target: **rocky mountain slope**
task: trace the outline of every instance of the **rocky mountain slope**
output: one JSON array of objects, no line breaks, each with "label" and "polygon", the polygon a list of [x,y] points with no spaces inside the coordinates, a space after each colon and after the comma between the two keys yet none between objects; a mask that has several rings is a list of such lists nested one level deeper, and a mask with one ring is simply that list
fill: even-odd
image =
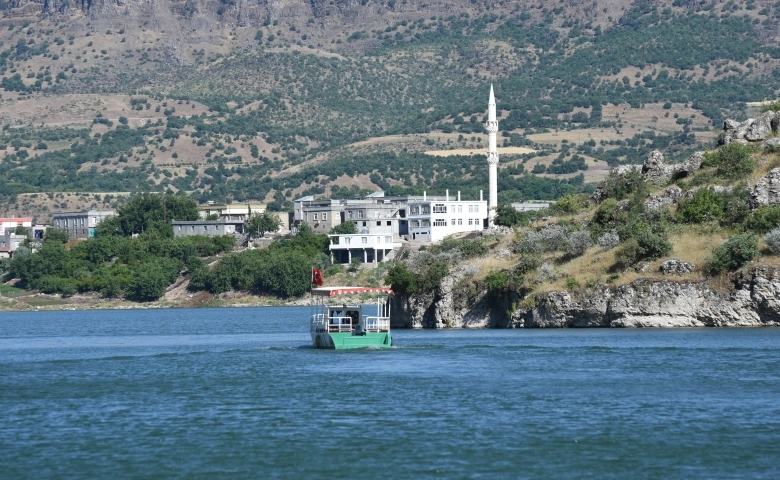
[{"label": "rocky mountain slope", "polygon": [[[566,193],[586,191],[614,165],[640,162],[653,148],[678,161],[714,139],[712,131],[727,114],[751,108],[747,103],[776,98],[780,6],[767,0],[736,2],[573,1],[531,4],[496,1],[289,1],[195,0],[111,1],[17,0],[0,4],[0,123],[0,199],[6,212],[14,214],[37,208],[31,195],[63,193],[58,205],[77,206],[64,192],[111,193],[151,189],[190,192],[202,200],[271,202],[284,209],[292,198],[304,194],[347,196],[379,188],[399,192],[453,190],[475,192],[484,185],[482,120],[488,87],[493,82],[501,110],[501,141],[504,147],[533,147],[537,153],[502,155],[502,201],[557,197]],[[454,149],[475,154],[436,158],[422,152]],[[104,146],[85,156],[73,144]]]}]

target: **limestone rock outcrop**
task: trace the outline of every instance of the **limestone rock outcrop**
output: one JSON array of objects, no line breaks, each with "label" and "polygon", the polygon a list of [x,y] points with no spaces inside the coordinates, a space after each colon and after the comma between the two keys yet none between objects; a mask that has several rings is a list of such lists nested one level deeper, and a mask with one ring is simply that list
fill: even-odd
[{"label": "limestone rock outcrop", "polygon": [[[698,151],[692,154],[685,162],[678,164],[666,164],[663,154],[659,150],[654,150],[649,155],[641,167],[634,165],[623,165],[616,167],[611,170],[611,174],[619,179],[623,179],[627,184],[631,181],[629,177],[632,172],[639,171],[643,176],[645,181],[652,183],[664,183],[676,178],[683,178],[701,168],[704,152]],[[601,184],[591,196],[591,201],[595,203],[600,203],[607,197]],[[676,203],[679,198],[674,199],[669,196],[670,200],[655,200],[659,207],[668,204]],[[651,202],[655,201],[651,197]]]},{"label": "limestone rock outcrop", "polygon": [[695,269],[695,265],[690,262],[677,259],[668,259],[661,263],[659,268],[662,273],[666,275],[686,275],[692,273]]},{"label": "limestone rock outcrop", "polygon": [[753,142],[762,142],[768,140],[773,133],[777,133],[780,120],[780,114],[772,111],[768,111],[761,114],[755,118],[750,118],[743,122],[738,122],[731,119],[726,120],[723,127],[724,133],[720,140],[720,144],[727,145],[734,142],[745,144]]},{"label": "limestone rock outcrop", "polygon": [[648,156],[642,166],[642,172],[647,183],[661,183],[666,182],[674,178],[684,177],[700,168],[703,156],[703,152],[696,152],[685,162],[678,164],[666,164],[663,154],[657,150],[653,150]]},{"label": "limestone rock outcrop", "polygon": [[[516,299],[497,300],[489,295],[486,288],[475,294],[472,287],[465,286],[440,293],[398,298],[393,320],[393,327],[422,328],[483,328],[488,327],[507,328],[620,327],[691,327],[714,326],[780,326],[780,268],[756,267],[735,276],[733,290],[727,293],[717,291],[700,282],[654,281],[640,279],[630,284],[618,287],[598,286],[585,292],[555,291],[531,296],[520,302]],[[678,271],[689,268],[686,262],[677,262],[673,270]]]},{"label": "limestone rock outcrop", "polygon": [[656,210],[665,207],[677,204],[684,195],[683,189],[675,185],[668,186],[661,195],[656,195],[650,194],[648,200],[645,204],[646,208],[650,210]]},{"label": "limestone rock outcrop", "polygon": [[780,167],[773,169],[758,181],[751,192],[750,197],[751,208],[756,208],[762,205],[776,205],[780,204]]}]

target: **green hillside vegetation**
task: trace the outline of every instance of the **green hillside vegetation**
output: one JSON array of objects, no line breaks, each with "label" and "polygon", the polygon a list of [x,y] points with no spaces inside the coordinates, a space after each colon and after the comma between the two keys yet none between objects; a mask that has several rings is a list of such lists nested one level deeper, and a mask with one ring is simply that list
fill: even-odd
[{"label": "green hillside vegetation", "polygon": [[[181,59],[171,62],[167,48],[129,43],[165,35],[142,23],[102,29],[74,17],[50,17],[9,27],[0,34],[6,47],[0,54],[4,102],[80,94],[131,95],[128,108],[116,117],[95,116],[90,127],[5,123],[0,140],[8,151],[0,162],[0,200],[12,205],[22,193],[78,191],[93,192],[129,191],[186,192],[200,200],[233,201],[271,201],[274,209],[290,209],[290,199],[303,194],[326,195],[344,189],[343,174],[360,181],[360,188],[380,188],[398,193],[441,192],[445,188],[473,193],[484,186],[484,162],[479,157],[439,158],[423,155],[423,148],[477,147],[485,136],[483,123],[488,85],[493,82],[502,112],[500,141],[512,146],[531,145],[545,155],[553,152],[563,156],[543,170],[514,166],[502,176],[502,201],[536,198],[553,199],[593,188],[570,176],[585,170],[584,157],[614,165],[639,162],[654,148],[662,149],[668,158],[683,159],[728,115],[743,115],[745,102],[776,97],[779,51],[770,34],[780,15],[780,5],[768,3],[758,8],[751,2],[658,3],[641,0],[621,4],[625,9],[618,17],[573,6],[464,3],[451,14],[400,13],[388,3],[386,18],[367,17],[368,28],[349,25],[327,39],[314,32],[327,28],[318,17],[307,19],[282,18],[228,34],[240,47],[219,50],[183,44]],[[621,115],[606,117],[603,112],[619,104],[637,109],[660,104],[692,107],[697,118],[677,116],[671,127],[656,127],[658,118],[628,135]],[[611,130],[623,138],[552,145],[535,144],[527,136],[544,131]],[[358,147],[354,143],[394,135],[424,135],[418,146],[395,143]],[[134,112],[159,115],[141,126],[133,119]],[[238,7],[223,5],[221,16]],[[196,103],[208,110],[195,115]]]},{"label": "green hillside vegetation", "polygon": [[[661,261],[671,258],[692,262],[697,270],[681,279],[708,282],[718,288],[728,283],[727,276],[752,263],[780,266],[780,206],[760,206],[751,210],[747,185],[780,164],[780,158],[777,154],[734,143],[705,154],[703,168],[688,177],[668,183],[693,192],[674,206],[650,209],[646,205],[650,194],[661,195],[667,185],[647,184],[638,170],[622,175],[611,174],[602,187],[607,197],[596,206],[585,195],[565,195],[549,210],[519,213],[509,206],[499,206],[497,224],[514,227],[514,235],[489,237],[473,240],[451,240],[395,263],[389,270],[386,281],[396,291],[413,294],[433,291],[446,274],[454,269],[467,272],[459,282],[488,288],[492,293],[531,305],[536,293],[554,290],[583,290],[606,284],[617,285],[628,283],[641,277],[652,279],[664,278],[658,270]],[[511,258],[496,258],[497,251],[511,251]]]}]

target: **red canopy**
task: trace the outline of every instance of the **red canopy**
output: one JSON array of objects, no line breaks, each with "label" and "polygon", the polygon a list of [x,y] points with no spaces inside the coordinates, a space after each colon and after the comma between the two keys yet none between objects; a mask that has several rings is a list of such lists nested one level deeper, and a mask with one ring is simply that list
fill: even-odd
[{"label": "red canopy", "polygon": [[364,293],[382,293],[390,295],[394,295],[392,289],[386,288],[360,287],[336,286],[332,287],[325,287],[315,288],[311,290],[311,295],[333,297],[332,296]]}]

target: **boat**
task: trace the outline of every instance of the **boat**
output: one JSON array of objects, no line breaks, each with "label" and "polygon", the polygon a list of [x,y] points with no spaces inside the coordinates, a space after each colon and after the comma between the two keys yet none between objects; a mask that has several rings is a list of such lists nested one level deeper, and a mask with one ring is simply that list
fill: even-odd
[{"label": "boat", "polygon": [[[320,349],[389,348],[393,345],[390,330],[390,298],[393,294],[392,289],[363,287],[343,287],[335,286],[314,288],[310,291],[313,297],[310,330],[313,346]],[[359,294],[364,293],[377,293],[376,305],[349,305],[345,303],[338,303],[338,296]]]}]

